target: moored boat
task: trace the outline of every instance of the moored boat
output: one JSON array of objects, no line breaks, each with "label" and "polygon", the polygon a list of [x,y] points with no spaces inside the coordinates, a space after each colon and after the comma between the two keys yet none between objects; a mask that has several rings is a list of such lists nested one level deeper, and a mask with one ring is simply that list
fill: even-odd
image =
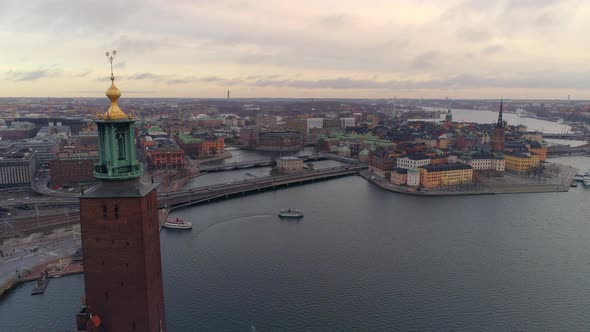
[{"label": "moored boat", "polygon": [[303,214],[298,210],[286,209],[288,210],[281,210],[278,216],[280,217],[287,218],[299,218],[303,217]]},{"label": "moored boat", "polygon": [[35,295],[42,294],[44,293],[48,285],[49,281],[47,272],[43,272],[45,273],[42,273],[39,279],[35,281],[35,285],[31,291],[31,295]]},{"label": "moored boat", "polygon": [[590,186],[590,170],[589,170],[585,172],[583,176],[583,184],[587,186]]},{"label": "moored boat", "polygon": [[166,220],[163,224],[163,227],[174,229],[191,229],[192,227],[192,223],[184,220],[180,218],[176,218],[174,219],[170,219]]}]

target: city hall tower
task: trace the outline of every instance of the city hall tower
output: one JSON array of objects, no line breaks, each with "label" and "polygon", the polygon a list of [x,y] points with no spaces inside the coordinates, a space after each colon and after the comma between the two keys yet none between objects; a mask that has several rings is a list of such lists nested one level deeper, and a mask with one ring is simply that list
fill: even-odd
[{"label": "city hall tower", "polygon": [[85,304],[77,317],[78,331],[165,331],[165,317],[159,231],[158,208],[155,186],[141,182],[142,168],[136,158],[133,116],[124,113],[117,104],[122,92],[114,85],[115,78],[112,71],[114,51],[108,57],[111,63],[111,84],[106,93],[111,105],[106,112],[96,117],[99,143],[99,160],[94,166],[94,175],[98,181],[97,185],[80,194],[81,233],[84,262]]}]

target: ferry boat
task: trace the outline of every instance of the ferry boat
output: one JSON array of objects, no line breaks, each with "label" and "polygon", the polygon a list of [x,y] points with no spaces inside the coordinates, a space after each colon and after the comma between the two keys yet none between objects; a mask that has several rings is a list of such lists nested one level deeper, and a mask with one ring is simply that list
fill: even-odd
[{"label": "ferry boat", "polygon": [[298,210],[286,209],[288,210],[281,210],[278,216],[284,218],[299,218],[303,217],[303,214]]},{"label": "ferry boat", "polygon": [[174,229],[192,229],[192,223],[190,222],[184,221],[184,220],[180,218],[176,218],[174,219],[170,219],[166,220],[163,224],[163,227]]}]

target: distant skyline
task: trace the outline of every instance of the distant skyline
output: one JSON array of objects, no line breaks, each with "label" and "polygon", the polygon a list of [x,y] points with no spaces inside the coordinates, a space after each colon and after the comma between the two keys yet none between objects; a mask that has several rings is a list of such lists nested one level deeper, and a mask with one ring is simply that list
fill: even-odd
[{"label": "distant skyline", "polygon": [[590,99],[589,45],[585,40],[590,31],[590,3],[577,0],[462,0],[286,1],[257,0],[253,1],[174,0],[168,1],[66,1],[62,0],[28,1],[3,0],[0,15],[0,35],[4,43],[0,55],[0,97],[101,97],[108,86],[109,66],[104,52],[116,49],[115,74],[124,97],[162,97],[225,98],[228,88],[235,98],[265,97],[338,98],[477,98],[554,99]]}]

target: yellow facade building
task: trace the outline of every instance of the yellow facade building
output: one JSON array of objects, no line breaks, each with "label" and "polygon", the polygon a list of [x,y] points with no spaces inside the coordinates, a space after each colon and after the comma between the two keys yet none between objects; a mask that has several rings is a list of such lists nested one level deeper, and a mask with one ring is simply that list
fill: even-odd
[{"label": "yellow facade building", "polygon": [[505,154],[505,167],[506,171],[509,171],[519,173],[530,171],[532,169],[539,166],[541,160],[539,155],[535,153],[527,152],[511,152]]},{"label": "yellow facade building", "polygon": [[472,183],[473,177],[473,168],[467,164],[459,163],[448,163],[442,164],[427,165],[419,167],[420,173],[420,183],[421,187],[430,188],[466,184]]}]

